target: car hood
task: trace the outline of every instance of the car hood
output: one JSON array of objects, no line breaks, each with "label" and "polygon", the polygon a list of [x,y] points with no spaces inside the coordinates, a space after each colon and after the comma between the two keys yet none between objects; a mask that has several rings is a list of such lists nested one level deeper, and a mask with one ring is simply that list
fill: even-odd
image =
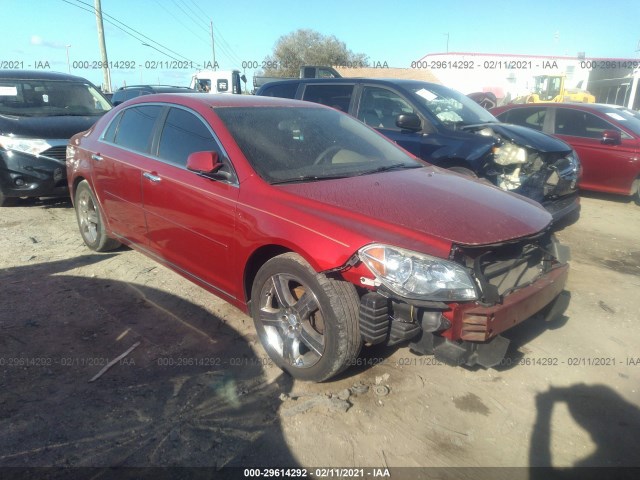
[{"label": "car hood", "polygon": [[[481,180],[474,180],[430,166],[422,168],[359,176],[346,179],[330,180],[277,186],[289,193],[313,202],[299,202],[300,209],[306,203],[310,212],[315,215],[331,215],[333,221],[338,222],[347,228],[367,234],[373,242],[389,238],[388,231],[394,232],[397,237],[401,238],[409,233],[417,233],[460,245],[485,245],[503,242],[536,234],[547,227],[551,221],[551,216],[536,203],[521,196],[505,192]],[[318,203],[330,208],[321,208]]]},{"label": "car hood", "polygon": [[542,153],[557,152],[569,152],[573,149],[565,142],[549,135],[529,128],[516,125],[499,123],[489,123],[482,126],[491,128],[496,133],[512,142],[527,148],[536,150]]},{"label": "car hood", "polygon": [[0,134],[12,134],[17,136],[34,138],[51,139],[68,139],[75,134],[88,129],[101,117],[99,116],[56,116],[34,117],[20,117],[0,115]]}]

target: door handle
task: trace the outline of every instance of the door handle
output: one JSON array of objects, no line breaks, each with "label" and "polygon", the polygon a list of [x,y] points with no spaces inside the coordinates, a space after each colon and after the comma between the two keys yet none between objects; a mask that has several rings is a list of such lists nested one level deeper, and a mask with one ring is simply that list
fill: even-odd
[{"label": "door handle", "polygon": [[98,161],[102,161],[103,159],[103,157],[98,154],[92,154],[91,157],[93,160]]},{"label": "door handle", "polygon": [[160,177],[149,172],[145,172],[144,171],[143,176],[152,182],[157,183],[161,181],[161,177]]}]

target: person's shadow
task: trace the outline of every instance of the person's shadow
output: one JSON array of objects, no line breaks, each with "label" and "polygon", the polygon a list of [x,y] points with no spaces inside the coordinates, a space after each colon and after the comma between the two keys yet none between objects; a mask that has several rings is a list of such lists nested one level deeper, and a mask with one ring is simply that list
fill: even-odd
[{"label": "person's shadow", "polygon": [[[141,284],[89,276],[92,265],[112,260],[118,254],[86,255],[59,261],[0,269],[1,298],[0,305],[0,469],[3,475],[15,471],[7,467],[46,467],[35,472],[35,478],[65,477],[82,467],[81,478],[147,478],[139,468],[156,467],[195,468],[221,479],[225,468],[236,466],[298,468],[280,428],[278,413],[280,394],[290,392],[293,380],[275,370],[268,358],[255,353],[245,339],[227,322],[185,298]],[[135,345],[124,357],[89,383],[109,362]],[[111,467],[132,467],[136,469],[113,471]],[[83,276],[68,272],[79,267]],[[164,478],[157,469],[153,476]]]},{"label": "person's shadow", "polygon": [[[530,480],[573,479],[638,479],[640,472],[640,409],[627,401],[608,386],[577,384],[570,387],[562,388],[551,387],[547,392],[536,395],[537,418],[532,432],[529,458]],[[588,456],[579,460],[570,468],[554,468],[551,447],[552,417],[553,407],[558,404],[565,404],[576,423],[588,432],[597,449]]]}]

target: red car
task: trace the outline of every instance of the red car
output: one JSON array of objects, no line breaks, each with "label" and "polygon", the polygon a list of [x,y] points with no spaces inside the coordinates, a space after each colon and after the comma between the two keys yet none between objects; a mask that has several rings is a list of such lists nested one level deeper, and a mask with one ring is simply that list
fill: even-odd
[{"label": "red car", "polygon": [[566,103],[534,103],[501,106],[491,110],[502,122],[525,126],[554,135],[571,145],[579,155],[583,170],[578,186],[583,189],[632,196],[640,206],[640,115],[636,112],[614,105]]},{"label": "red car", "polygon": [[432,353],[449,363],[490,366],[500,363],[509,342],[499,334],[542,310],[549,319],[562,307],[563,290],[568,273],[565,248],[558,244],[548,229],[552,217],[535,202],[488,185],[426,164],[349,115],[321,105],[282,99],[232,95],[168,94],[139,97],[114,108],[91,129],[70,139],[67,154],[68,177],[82,238],[92,250],[105,251],[126,243],[252,315],[263,346],[275,363],[298,378],[322,382],[356,362],[362,344],[411,342],[411,348],[418,353]]}]

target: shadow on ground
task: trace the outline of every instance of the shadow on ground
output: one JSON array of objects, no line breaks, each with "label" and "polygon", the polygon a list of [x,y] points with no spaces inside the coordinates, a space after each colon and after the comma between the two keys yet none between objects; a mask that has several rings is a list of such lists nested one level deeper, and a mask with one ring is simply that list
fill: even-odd
[{"label": "shadow on ground", "polygon": [[[637,478],[640,465],[640,451],[637,444],[640,431],[640,410],[634,405],[628,402],[612,389],[603,385],[577,384],[569,387],[558,388],[552,387],[546,392],[538,394],[536,398],[537,416],[531,437],[529,464],[532,468],[530,476],[531,480],[548,480],[552,478],[609,479]],[[555,405],[565,404],[573,419],[579,426],[588,432],[596,449],[575,463],[572,468],[552,468],[553,462],[551,447],[553,427],[552,413]]]},{"label": "shadow on ground", "polygon": [[[291,391],[291,378],[273,372],[268,382],[265,369],[273,368],[266,358],[259,358],[238,332],[210,312],[175,295],[146,286],[79,275],[91,271],[91,266],[115,255],[88,255],[66,260],[0,270],[1,299],[0,310],[0,467],[176,467],[282,466],[296,467],[278,423],[279,394]],[[94,381],[89,383],[107,364],[137,344],[133,350]]]}]

